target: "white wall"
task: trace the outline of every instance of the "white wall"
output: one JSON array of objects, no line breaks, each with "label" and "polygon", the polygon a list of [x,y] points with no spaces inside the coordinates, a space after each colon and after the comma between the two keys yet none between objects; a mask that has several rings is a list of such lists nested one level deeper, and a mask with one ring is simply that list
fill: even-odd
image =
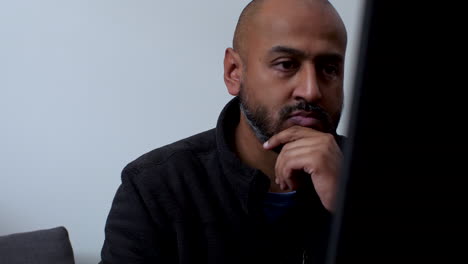
[{"label": "white wall", "polygon": [[[149,150],[213,127],[220,110],[231,97],[227,94],[222,77],[222,61],[225,47],[230,46],[234,27],[241,9],[249,1],[189,0],[157,1],[143,0],[0,0],[0,235],[49,228],[62,225],[69,230],[77,264],[97,263],[104,236],[103,228],[114,194],[120,182],[120,170],[129,162]],[[351,84],[360,25],[362,1],[336,0],[333,2],[344,19],[350,36],[345,84],[347,95]],[[346,109],[340,131],[345,134],[347,113]]]}]

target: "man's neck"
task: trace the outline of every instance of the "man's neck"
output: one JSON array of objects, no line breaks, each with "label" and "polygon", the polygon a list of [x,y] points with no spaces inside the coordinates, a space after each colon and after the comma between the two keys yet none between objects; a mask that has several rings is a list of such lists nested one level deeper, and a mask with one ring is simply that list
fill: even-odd
[{"label": "man's neck", "polygon": [[240,115],[240,119],[235,131],[235,152],[242,162],[253,168],[255,168],[261,171],[270,178],[271,183],[270,188],[270,192],[285,192],[280,190],[279,186],[275,184],[274,180],[275,178],[275,165],[278,154],[270,150],[265,150],[262,145],[262,144],[256,136],[241,111]]}]

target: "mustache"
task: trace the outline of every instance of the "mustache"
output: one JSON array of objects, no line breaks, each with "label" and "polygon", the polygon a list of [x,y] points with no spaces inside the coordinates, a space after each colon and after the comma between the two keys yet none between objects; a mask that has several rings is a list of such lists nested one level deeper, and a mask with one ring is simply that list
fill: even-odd
[{"label": "mustache", "polygon": [[326,110],[319,106],[313,103],[309,103],[304,101],[301,101],[295,105],[292,105],[284,107],[280,112],[280,121],[284,121],[290,116],[292,112],[297,111],[305,111],[307,112],[314,113],[315,117],[322,121],[329,130],[333,130],[333,125],[331,120],[331,116]]}]

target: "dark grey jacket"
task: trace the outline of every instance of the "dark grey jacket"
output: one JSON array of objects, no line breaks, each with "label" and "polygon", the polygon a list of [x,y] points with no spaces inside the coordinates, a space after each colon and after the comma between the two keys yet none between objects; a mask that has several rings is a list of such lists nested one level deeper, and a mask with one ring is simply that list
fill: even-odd
[{"label": "dark grey jacket", "polygon": [[319,264],[324,257],[328,234],[329,214],[321,204],[308,177],[304,177],[304,182],[297,192],[298,204],[289,217],[273,231],[268,225],[263,213],[263,199],[269,188],[270,183],[268,177],[258,170],[248,167],[240,161],[232,151],[228,143],[239,120],[239,110],[238,101],[235,97],[222,111],[216,128],[160,148],[143,155],[125,167],[122,174],[122,183],[116,193],[105,227],[105,239],[101,255],[103,264],[158,263],[178,263],[182,264],[197,263],[217,264],[242,263],[304,263],[314,260]]}]

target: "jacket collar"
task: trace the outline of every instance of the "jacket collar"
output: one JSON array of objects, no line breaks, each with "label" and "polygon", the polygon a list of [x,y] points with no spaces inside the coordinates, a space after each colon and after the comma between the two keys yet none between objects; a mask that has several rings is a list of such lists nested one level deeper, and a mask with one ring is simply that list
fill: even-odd
[{"label": "jacket collar", "polygon": [[231,142],[234,142],[235,130],[239,122],[240,114],[239,101],[238,97],[235,97],[226,105],[219,116],[216,128],[216,138],[217,148],[222,169],[232,187],[240,200],[243,209],[248,213],[250,208],[257,199],[254,198],[266,193],[268,190],[270,183],[270,179],[258,169],[252,168],[243,163],[233,151]]}]

